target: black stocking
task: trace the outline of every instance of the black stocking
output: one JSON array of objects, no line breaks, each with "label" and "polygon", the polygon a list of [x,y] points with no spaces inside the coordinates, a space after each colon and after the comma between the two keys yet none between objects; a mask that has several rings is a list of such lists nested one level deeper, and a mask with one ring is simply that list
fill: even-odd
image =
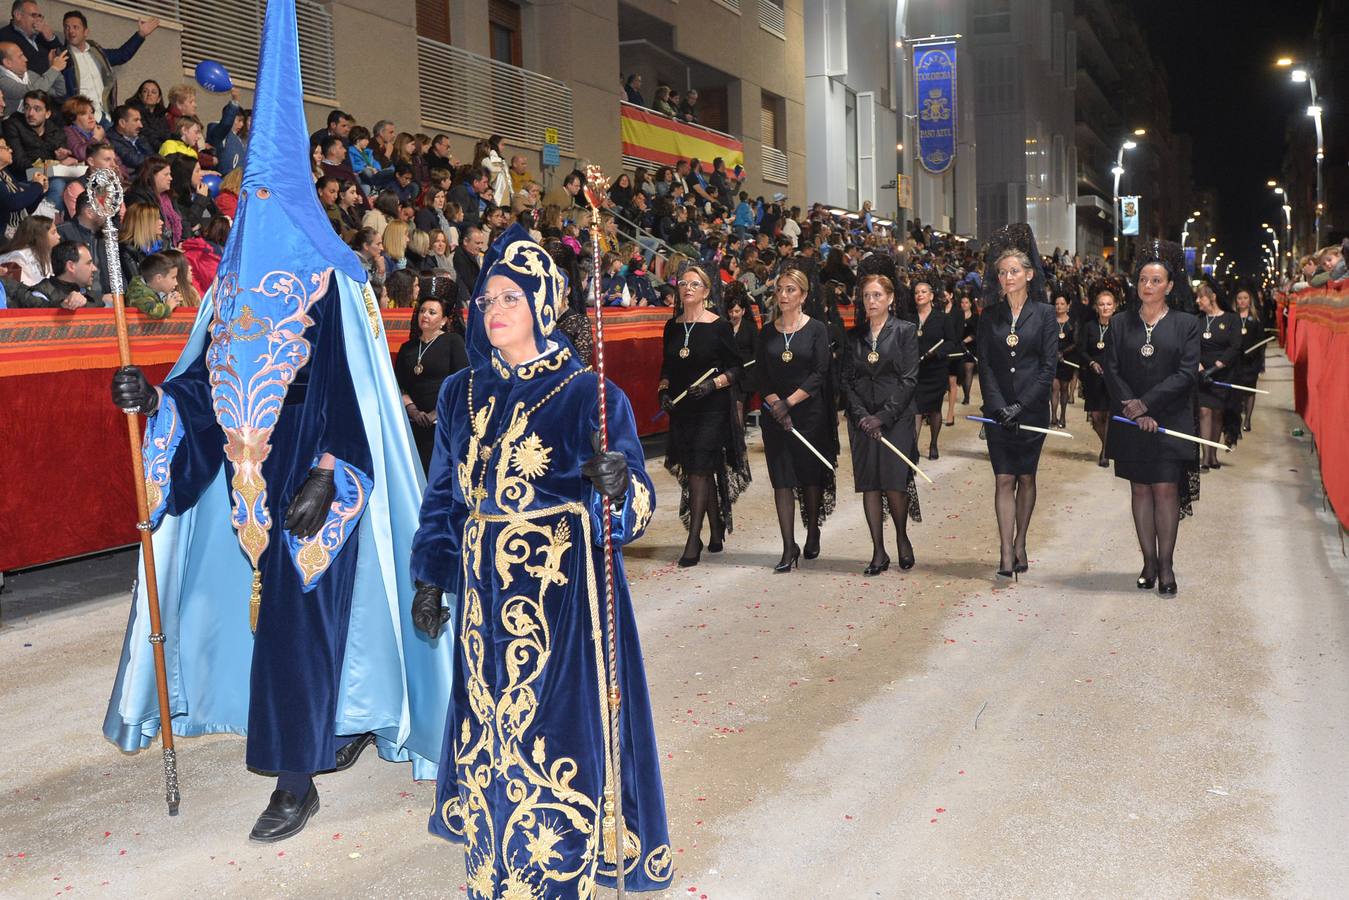
[{"label": "black stocking", "polygon": [[1093,429],[1097,434],[1101,442],[1101,448],[1099,459],[1105,460],[1106,440],[1108,428],[1107,413],[1103,412],[1092,412],[1090,416]]},{"label": "black stocking", "polygon": [[[882,495],[880,491],[865,491],[863,495],[863,504],[866,520],[873,544],[873,555],[871,561],[871,567],[879,566],[885,559],[883,520],[881,499]],[[892,506],[891,510],[892,516],[894,511]]]},{"label": "black stocking", "polygon": [[1143,559],[1143,569],[1140,577],[1144,579],[1156,578],[1157,572],[1157,532],[1153,485],[1131,482],[1131,508],[1138,540]]},{"label": "black stocking", "polygon": [[1244,427],[1247,431],[1251,428],[1251,424],[1256,395],[1250,394],[1244,398],[1243,402],[1244,422]]},{"label": "black stocking", "polygon": [[689,522],[688,535],[683,556],[691,558],[697,554],[701,545],[701,533],[703,520],[708,511],[711,494],[712,480],[711,475],[689,474],[688,479],[689,505]]},{"label": "black stocking", "polygon": [[1066,385],[1055,377],[1052,383],[1051,416],[1051,426],[1056,425],[1059,420],[1059,411],[1062,406],[1066,406]]},{"label": "black stocking", "polygon": [[1150,486],[1153,500],[1154,524],[1157,546],[1157,576],[1160,583],[1165,584],[1175,582],[1173,560],[1179,525],[1179,484],[1172,482],[1154,484]]},{"label": "black stocking", "polygon": [[975,365],[969,361],[963,364],[963,376],[962,380],[963,396],[962,403],[967,405],[970,401],[970,393],[975,369]]},{"label": "black stocking", "polygon": [[1014,561],[1014,539],[1016,520],[1016,488],[1017,476],[1011,475],[995,474],[995,513],[999,532],[1000,552],[1000,570],[1006,572],[1012,570]]},{"label": "black stocking", "polygon": [[[1221,427],[1221,411],[1205,407],[1200,407],[1200,437],[1214,441],[1218,440]],[[1212,466],[1216,461],[1216,449],[1204,446],[1204,465]]]},{"label": "black stocking", "polygon": [[1016,523],[1016,535],[1014,545],[1016,559],[1021,562],[1028,562],[1026,547],[1027,532],[1036,501],[1036,475],[1016,475],[1015,519]]},{"label": "black stocking", "polygon": [[941,411],[937,411],[939,412],[926,414],[926,418],[930,432],[930,455],[936,455],[938,438],[942,425]]},{"label": "black stocking", "polygon": [[790,488],[774,488],[774,499],[783,545],[783,553],[781,563],[785,564],[791,559],[795,545],[794,532],[794,517],[796,508],[794,490]]},{"label": "black stocking", "polygon": [[909,559],[913,557],[913,549],[907,534],[908,511],[910,500],[908,493],[904,491],[885,491],[890,513],[895,525],[898,543],[898,550],[901,559]]},{"label": "black stocking", "polygon": [[819,518],[822,496],[822,488],[818,486],[808,486],[802,488],[803,512],[807,527],[806,547],[811,556],[818,552],[820,540],[820,531]]}]

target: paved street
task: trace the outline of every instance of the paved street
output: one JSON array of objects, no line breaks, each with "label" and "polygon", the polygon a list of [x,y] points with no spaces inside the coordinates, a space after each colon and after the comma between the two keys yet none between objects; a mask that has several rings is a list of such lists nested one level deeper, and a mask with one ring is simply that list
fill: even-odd
[{"label": "paved street", "polygon": [[[869,545],[858,499],[846,490],[824,531],[823,555],[789,577],[770,573],[780,551],[761,449],[754,440],[755,483],[741,501],[726,552],[681,571],[677,494],[658,457],[648,460],[663,505],[649,534],[627,553],[656,715],[677,873],[669,898],[1170,897],[1317,898],[1344,895],[1349,879],[1349,569],[1333,519],[1323,509],[1308,438],[1292,436],[1291,368],[1273,354],[1252,433],[1205,482],[1195,517],[1182,523],[1177,562],[1180,596],[1166,600],[1132,586],[1139,567],[1124,483],[1095,465],[1096,443],[1079,405],[1068,408],[1075,440],[1052,442],[1042,462],[1028,573],[1016,585],[996,584],[990,471],[973,423],[943,430],[941,460],[922,463],[938,484],[921,488],[924,522],[911,527],[918,567],[864,579]],[[121,553],[10,577],[0,601],[0,729],[5,747],[0,787],[0,896],[170,897],[198,891],[221,897],[457,897],[465,880],[461,853],[424,830],[434,789],[369,753],[351,772],[319,779],[323,808],[300,837],[276,846],[250,844],[245,836],[272,787],[243,768],[243,740],[229,735],[179,741],[184,809],[176,820],[165,816],[158,752],[123,756],[99,732],[121,642],[134,556]]]}]

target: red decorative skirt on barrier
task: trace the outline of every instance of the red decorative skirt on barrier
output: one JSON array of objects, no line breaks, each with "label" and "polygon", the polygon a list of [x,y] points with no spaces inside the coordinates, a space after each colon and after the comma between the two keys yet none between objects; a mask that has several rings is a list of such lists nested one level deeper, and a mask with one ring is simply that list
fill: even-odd
[{"label": "red decorative skirt on barrier", "polygon": [[1288,295],[1288,319],[1286,331],[1286,351],[1294,367],[1296,409],[1313,433],[1320,460],[1322,477],[1331,504],[1342,526],[1349,528],[1349,280],[1342,280],[1333,284]]},{"label": "red decorative skirt on barrier", "polygon": [[[109,383],[119,361],[112,310],[15,310],[0,310],[0,571],[22,568],[135,543],[135,504],[123,414],[112,407]],[[663,328],[669,309],[628,309],[605,311],[607,375],[629,395],[642,434],[665,431],[665,419],[654,420]],[[167,319],[151,320],[136,311],[128,311],[133,360],[153,383],[163,379],[180,354],[193,325],[194,311],[183,309]],[[411,309],[384,310],[386,338],[393,354],[409,336]]]}]

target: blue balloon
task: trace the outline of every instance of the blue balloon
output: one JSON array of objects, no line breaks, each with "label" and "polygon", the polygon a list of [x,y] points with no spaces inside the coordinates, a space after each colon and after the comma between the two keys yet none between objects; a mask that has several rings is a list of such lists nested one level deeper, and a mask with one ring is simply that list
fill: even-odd
[{"label": "blue balloon", "polygon": [[233,87],[232,81],[227,70],[220,62],[213,60],[202,60],[195,68],[195,78],[201,86],[211,92],[220,93],[229,92]]},{"label": "blue balloon", "polygon": [[206,186],[211,197],[216,197],[219,193],[223,179],[220,175],[213,173],[207,173],[202,175],[202,183]]}]

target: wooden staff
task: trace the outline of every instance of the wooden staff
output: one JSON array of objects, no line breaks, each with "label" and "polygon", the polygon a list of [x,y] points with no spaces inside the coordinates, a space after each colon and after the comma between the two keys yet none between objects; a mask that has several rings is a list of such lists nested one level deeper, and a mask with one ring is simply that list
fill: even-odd
[{"label": "wooden staff", "polygon": [[789,431],[815,456],[833,473],[835,468],[824,456],[818,449],[816,449],[797,429],[793,428]]},{"label": "wooden staff", "polygon": [[[180,796],[171,719],[164,644],[166,638],[162,631],[154,550],[144,472],[141,434],[137,416],[139,409],[125,410],[138,516],[136,526],[139,530],[150,628],[148,639],[152,643],[157,688],[165,781],[165,795],[169,816],[175,816],[179,813]],[[116,220],[122,207],[123,189],[116,169],[98,169],[90,176],[87,189],[92,210],[104,219],[104,237],[107,259],[109,287],[112,293],[120,366],[124,368],[132,365],[131,353],[123,292],[123,277]]]},{"label": "wooden staff", "polygon": [[1249,354],[1259,348],[1277,339],[1277,334],[1260,341],[1244,351],[1244,354]]},{"label": "wooden staff", "polygon": [[909,458],[901,451],[888,439],[882,435],[878,438],[880,442],[894,453],[916,473],[925,479],[929,484],[933,484],[932,479],[928,476]]},{"label": "wooden staff", "polygon": [[1081,365],[1066,359],[1060,360],[1060,361],[1060,362],[1076,369],[1080,369]]},{"label": "wooden staff", "polygon": [[[619,686],[618,643],[618,623],[614,584],[613,544],[611,522],[611,500],[606,495],[602,499],[604,569],[607,622],[608,739],[610,756],[609,781],[604,790],[604,808],[601,821],[601,852],[605,860],[614,862],[616,895],[621,900],[625,897],[626,834],[622,798],[620,725],[621,693]],[[598,378],[599,430],[600,453],[607,453],[609,445],[602,308],[603,299],[600,295],[601,261],[599,234],[601,227],[600,208],[607,194],[608,182],[600,167],[587,166],[585,195],[592,212],[591,228],[593,275],[596,294],[595,317],[595,359]]]},{"label": "wooden staff", "polygon": [[[1223,444],[1165,428],[1159,425],[1157,429],[1157,433],[1181,439],[1222,450],[1226,452],[1231,452],[1232,448]],[[1139,427],[1137,421],[1121,416],[1116,415],[1112,417],[1115,421]]]},{"label": "wooden staff", "polygon": [[[1072,434],[1066,431],[1050,429],[1018,423],[1019,429],[1047,435],[1069,438],[1073,438]],[[965,418],[972,421],[976,421],[987,424],[1002,425],[997,420],[968,414]]]},{"label": "wooden staff", "polygon": [[1269,394],[1270,392],[1266,390],[1238,385],[1226,382],[1214,381],[1213,384],[1220,386],[1247,392],[1259,394]]},{"label": "wooden staff", "polygon": [[688,395],[689,391],[700,384],[716,372],[716,368],[713,367],[703,374],[678,396],[672,400],[672,406],[678,403]]}]

